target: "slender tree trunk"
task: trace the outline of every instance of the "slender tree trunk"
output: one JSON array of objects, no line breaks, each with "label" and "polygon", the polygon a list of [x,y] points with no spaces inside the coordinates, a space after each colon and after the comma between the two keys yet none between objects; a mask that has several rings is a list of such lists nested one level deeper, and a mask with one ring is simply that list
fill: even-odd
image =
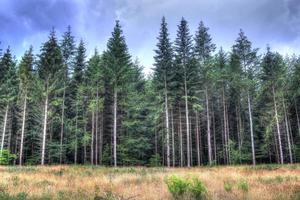
[{"label": "slender tree trunk", "polygon": [[250,130],[251,140],[252,156],[252,164],[255,165],[256,165],[255,153],[254,140],[253,126],[252,117],[252,112],[251,103],[249,91],[247,92],[248,106],[249,117],[250,123]]},{"label": "slender tree trunk", "polygon": [[23,108],[22,124],[21,135],[20,150],[19,163],[20,167],[23,163],[22,160],[23,162],[23,148],[24,142],[25,128],[26,118],[27,102],[27,91],[25,91],[24,103]]},{"label": "slender tree trunk", "polygon": [[180,142],[180,166],[183,167],[183,137],[182,128],[181,113],[181,109],[179,104],[179,126]]},{"label": "slender tree trunk", "polygon": [[172,128],[171,126],[172,130],[172,155],[173,167],[175,167],[175,161],[176,163],[175,158],[175,141],[174,126],[174,114],[172,109],[171,112],[171,124]]},{"label": "slender tree trunk", "polygon": [[283,98],[283,104],[285,119],[286,132],[288,145],[288,149],[289,153],[290,163],[293,163],[293,157],[292,152],[291,141],[289,131],[290,133],[289,129],[288,120],[286,108],[285,104],[285,100]]},{"label": "slender tree trunk", "polygon": [[[78,106],[76,101],[76,112],[75,127],[75,145],[74,149],[75,147],[74,156],[74,164],[77,164],[77,160],[78,148],[78,141],[77,137],[78,131]],[[84,141],[85,145],[84,150],[85,150],[85,154],[84,158],[85,157],[84,159],[86,159],[86,144]],[[86,126],[85,127],[86,129]]]},{"label": "slender tree trunk", "polygon": [[217,155],[216,150],[217,152],[216,147],[216,128],[215,117],[215,113],[213,110],[212,114],[213,122],[213,137],[214,151],[214,159],[217,165]]},{"label": "slender tree trunk", "polygon": [[283,158],[283,154],[281,140],[281,136],[279,122],[278,116],[277,107],[275,96],[275,90],[273,85],[272,89],[273,93],[273,100],[274,106],[275,116],[277,128],[278,141],[279,145],[280,162],[282,164],[284,163]]},{"label": "slender tree trunk", "polygon": [[227,132],[227,124],[226,115],[227,117],[226,112],[226,105],[224,92],[224,88],[223,88],[222,92],[222,96],[223,112],[223,125],[224,137],[225,153],[225,161],[227,165],[228,163],[228,147]]},{"label": "slender tree trunk", "polygon": [[62,161],[63,157],[62,159],[63,155],[62,157],[63,151],[63,144],[64,128],[64,122],[65,106],[65,95],[66,91],[65,86],[65,81],[64,83],[63,98],[62,106],[61,121],[61,125],[60,140],[60,164],[62,164]]},{"label": "slender tree trunk", "polygon": [[199,124],[198,113],[196,110],[196,141],[197,157],[197,163],[199,167],[201,165],[200,158],[200,149],[199,140],[200,142],[199,133]]},{"label": "slender tree trunk", "polygon": [[117,90],[115,86],[114,91],[114,103],[113,110],[114,108],[113,114],[114,112],[114,117],[113,134],[113,153],[114,163],[114,167],[117,167]]},{"label": "slender tree trunk", "polygon": [[295,99],[294,98],[295,106],[296,115],[297,123],[298,133],[300,137],[300,122],[298,112],[297,104]]},{"label": "slender tree trunk", "polygon": [[46,141],[47,127],[48,111],[48,81],[46,84],[46,96],[44,108],[44,117],[43,132],[42,147],[41,164],[42,165],[46,164],[45,163],[45,157]]},{"label": "slender tree trunk", "polygon": [[190,149],[190,137],[189,133],[190,135],[189,124],[189,113],[188,102],[187,85],[186,74],[185,77],[184,82],[185,98],[185,105],[186,121],[186,126],[187,142],[187,167],[190,167],[191,166]]},{"label": "slender tree trunk", "polygon": [[166,85],[166,80],[165,83],[165,99],[164,97],[165,101],[165,118],[166,134],[166,138],[167,142],[166,140],[167,150],[167,166],[170,167],[170,141],[169,126],[169,122],[168,105],[168,99]]},{"label": "slender tree trunk", "polygon": [[206,102],[206,109],[207,125],[207,134],[208,150],[208,155],[209,165],[213,164],[212,163],[212,153],[211,142],[211,138],[210,121],[209,105],[208,94],[208,90],[206,86],[205,90]]},{"label": "slender tree trunk", "polygon": [[100,142],[99,140],[100,145],[99,150],[99,164],[102,165],[102,159],[103,145],[103,113],[101,110],[101,117],[100,115],[101,121],[100,136]]},{"label": "slender tree trunk", "polygon": [[98,162],[98,128],[99,112],[99,106],[98,104],[99,98],[98,83],[97,85],[97,92],[96,97],[97,101],[96,106],[97,104],[96,113],[96,117],[95,121],[96,119],[95,130],[95,163],[97,166]]},{"label": "slender tree trunk", "polygon": [[93,109],[92,114],[92,126],[91,141],[91,145],[90,149],[91,147],[91,153],[90,151],[91,155],[91,163],[93,166],[94,162],[94,135],[95,129],[94,131],[95,123],[95,114]]},{"label": "slender tree trunk", "polygon": [[3,130],[1,142],[0,156],[2,156],[2,152],[4,147],[5,136],[6,132],[7,121],[9,108],[9,104],[7,104],[5,111],[5,115],[4,119]]}]

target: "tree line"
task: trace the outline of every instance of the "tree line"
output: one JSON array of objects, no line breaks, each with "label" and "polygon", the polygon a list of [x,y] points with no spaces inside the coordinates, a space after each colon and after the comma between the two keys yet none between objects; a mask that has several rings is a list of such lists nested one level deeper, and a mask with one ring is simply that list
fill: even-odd
[{"label": "tree line", "polygon": [[47,41],[42,44],[38,54],[34,55],[32,46],[27,50],[18,62],[9,48],[0,52],[0,117],[1,137],[0,162],[13,155],[7,164],[21,165],[46,164],[85,164],[119,166],[131,165],[187,167],[204,165],[274,163],[291,163],[298,162],[300,158],[300,121],[299,117],[300,91],[300,58],[295,55],[284,57],[267,46],[263,54],[259,53],[241,29],[230,51],[226,52],[221,48],[217,49],[207,28],[201,20],[194,36],[190,32],[188,23],[183,17],[178,25],[175,41],[170,40],[167,22],[163,16],[157,40],[154,59],[153,74],[147,78],[143,73],[143,68],[137,60],[133,61],[128,49],[120,23],[117,20],[104,52],[100,53],[96,49],[91,57],[87,59],[85,43],[81,39],[77,44],[69,26],[60,39],[57,38],[55,30],[51,30]]}]

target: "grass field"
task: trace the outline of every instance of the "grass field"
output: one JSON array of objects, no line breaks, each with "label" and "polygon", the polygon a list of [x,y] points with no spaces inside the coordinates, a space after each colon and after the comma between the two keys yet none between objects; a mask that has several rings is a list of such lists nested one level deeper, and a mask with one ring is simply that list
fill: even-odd
[{"label": "grass field", "polygon": [[[282,200],[295,199],[300,200],[300,165],[286,165],[282,166],[274,165],[259,165],[255,167],[248,166],[208,167],[193,168],[189,169],[185,168],[110,168],[86,166],[58,166],[36,167],[0,167],[0,199],[8,200],[13,199],[70,199],[74,200],[78,199],[113,200],[117,199],[122,200],[166,200],[173,199],[172,195],[169,191],[166,182],[167,178],[175,175],[180,178],[185,179],[197,178],[204,184],[206,191],[202,198],[207,199],[282,199]],[[177,199],[189,199],[186,195]]]}]

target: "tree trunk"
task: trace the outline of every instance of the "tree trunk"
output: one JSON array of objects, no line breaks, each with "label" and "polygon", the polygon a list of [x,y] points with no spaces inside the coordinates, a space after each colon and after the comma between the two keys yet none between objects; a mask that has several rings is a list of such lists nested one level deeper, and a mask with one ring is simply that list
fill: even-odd
[{"label": "tree trunk", "polygon": [[225,161],[227,165],[228,163],[228,146],[227,131],[227,124],[226,115],[227,117],[226,112],[226,105],[224,92],[224,88],[223,88],[222,92],[222,96],[223,112],[223,124],[224,138],[225,152],[224,150],[225,154]]},{"label": "tree trunk", "polygon": [[249,91],[247,92],[248,106],[249,117],[250,123],[250,130],[251,140],[252,156],[252,164],[255,165],[256,165],[255,153],[254,140],[253,126],[252,117],[252,111],[250,97]]},{"label": "tree trunk", "polygon": [[291,143],[289,127],[287,113],[285,104],[285,100],[283,98],[283,104],[285,119],[286,132],[288,145],[288,149],[289,153],[290,163],[293,163],[293,159],[292,150]]},{"label": "tree trunk", "polygon": [[297,104],[295,99],[294,98],[295,106],[296,116],[297,122],[297,126],[299,135],[300,137],[300,122],[298,112]]},{"label": "tree trunk", "polygon": [[98,128],[99,112],[99,108],[98,101],[99,103],[99,98],[98,83],[97,86],[97,92],[96,97],[97,101],[96,106],[97,106],[96,111],[96,117],[95,121],[96,119],[95,130],[95,163],[97,166],[98,162]]},{"label": "tree trunk", "polygon": [[207,125],[207,134],[208,150],[208,155],[209,165],[213,164],[212,163],[212,156],[211,141],[211,137],[210,122],[209,105],[208,94],[208,90],[206,86],[205,90],[206,102],[206,109]]},{"label": "tree trunk", "polygon": [[171,122],[172,128],[171,126],[172,130],[172,155],[173,167],[175,167],[175,141],[174,126],[174,114],[172,109],[171,114]]},{"label": "tree trunk", "polygon": [[46,84],[46,96],[44,108],[44,117],[43,132],[42,147],[41,164],[42,165],[46,164],[45,163],[45,156],[46,142],[47,126],[48,110],[48,81]]},{"label": "tree trunk", "polygon": [[5,114],[4,121],[3,130],[1,142],[1,145],[0,154],[1,152],[0,156],[2,156],[2,152],[4,147],[4,143],[6,131],[7,121],[9,108],[9,104],[8,103],[5,110]]},{"label": "tree trunk", "polygon": [[65,106],[65,95],[66,91],[65,86],[65,81],[64,83],[63,98],[62,106],[61,121],[61,125],[60,140],[60,164],[62,164],[62,158],[63,156],[62,157],[63,151],[63,144],[64,128],[64,122]]},{"label": "tree trunk", "polygon": [[[76,101],[76,112],[75,127],[75,145],[74,149],[75,147],[74,156],[74,164],[77,164],[77,158],[78,144],[77,146],[78,142],[77,136],[78,132],[78,106]],[[86,143],[84,148],[85,152],[85,158],[83,159],[86,159]]]},{"label": "tree trunk", "polygon": [[182,128],[181,113],[180,104],[179,107],[179,126],[180,142],[180,166],[183,167],[183,137]]},{"label": "tree trunk", "polygon": [[185,76],[184,83],[185,99],[185,105],[186,121],[186,126],[187,142],[187,167],[190,167],[191,166],[190,151],[190,138],[189,133],[190,135],[189,124],[189,117],[188,100],[187,87],[186,74]]},{"label": "tree trunk", "polygon": [[114,116],[113,133],[113,153],[114,163],[114,167],[117,167],[117,90],[115,86],[114,91],[114,102],[113,106],[114,112],[113,110]]},{"label": "tree trunk", "polygon": [[167,166],[170,167],[170,141],[169,126],[169,122],[168,105],[168,99],[166,85],[166,80],[165,83],[165,99],[164,97],[165,101],[165,118],[166,134],[166,138],[167,142],[166,140],[167,150]]},{"label": "tree trunk", "polygon": [[95,123],[95,114],[93,109],[92,114],[92,127],[91,140],[91,144],[90,149],[91,147],[91,153],[90,151],[91,155],[91,163],[93,166],[94,162],[94,134],[95,130],[94,129],[95,125],[94,127]]},{"label": "tree trunk", "polygon": [[20,150],[19,163],[20,167],[22,165],[23,157],[23,147],[24,143],[25,127],[26,118],[27,102],[27,91],[25,91],[24,103],[23,108],[22,124],[21,135]]},{"label": "tree trunk", "polygon": [[283,154],[281,140],[281,136],[279,122],[278,116],[277,107],[275,96],[275,90],[273,85],[272,89],[273,95],[273,100],[274,106],[275,116],[277,128],[278,141],[279,145],[280,162],[282,164],[284,163],[283,158]]},{"label": "tree trunk", "polygon": [[200,149],[199,140],[200,142],[199,135],[199,124],[198,113],[196,110],[196,141],[197,157],[197,163],[199,167],[201,165],[200,158]]}]

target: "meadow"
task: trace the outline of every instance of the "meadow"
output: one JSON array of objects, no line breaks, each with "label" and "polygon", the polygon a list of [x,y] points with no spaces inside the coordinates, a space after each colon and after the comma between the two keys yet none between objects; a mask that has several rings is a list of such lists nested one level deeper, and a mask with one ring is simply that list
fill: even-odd
[{"label": "meadow", "polygon": [[[61,166],[36,166],[18,167],[4,166],[0,167],[0,199],[8,200],[13,199],[21,200],[28,199],[59,199],[86,200],[90,199],[99,200],[161,200],[184,199],[258,199],[266,200],[279,199],[286,200],[291,199],[295,200],[300,198],[300,164],[293,165],[258,165],[254,167],[250,166],[222,166],[208,167],[186,168],[154,168],[134,167],[114,168],[91,166],[69,166],[65,165]],[[168,184],[173,177],[177,180],[198,180],[204,188],[202,195],[197,197],[193,197],[184,192],[181,194],[174,194],[182,189],[182,182],[175,182]]]}]

